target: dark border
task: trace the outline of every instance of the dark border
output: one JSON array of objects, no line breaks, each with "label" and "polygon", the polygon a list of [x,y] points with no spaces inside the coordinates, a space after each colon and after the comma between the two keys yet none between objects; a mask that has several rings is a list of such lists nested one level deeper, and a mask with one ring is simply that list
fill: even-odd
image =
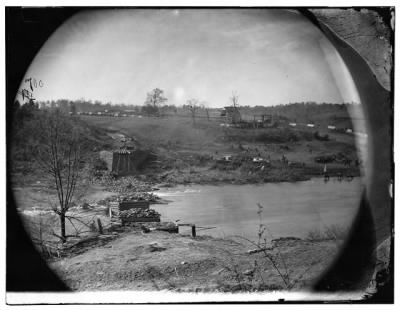
[{"label": "dark border", "polygon": [[[64,7],[48,8],[32,7],[28,8],[16,7],[5,7],[6,25],[6,126],[7,142],[10,142],[10,132],[12,121],[12,104],[23,77],[33,58],[52,33],[65,21],[75,14],[86,10],[101,9],[114,9],[110,7]],[[15,203],[9,182],[9,170],[7,169],[7,249],[6,258],[7,262],[6,285],[6,290],[10,292],[67,292],[68,288],[53,274],[35,250],[16,212]],[[314,15],[309,11],[310,7],[242,7],[248,9],[294,9],[299,11],[320,29],[320,25]],[[328,303],[324,301],[295,302],[281,300],[274,302],[212,302],[190,303],[190,304],[268,304],[274,303],[303,304]],[[240,9],[240,7],[208,7],[196,6],[192,7],[167,6],[163,7],[116,7],[115,9],[129,8],[130,9]],[[393,285],[384,296],[375,296],[367,301],[357,301],[352,303],[393,303]],[[356,10],[364,8],[376,11],[390,27],[390,7],[351,7]],[[348,7],[312,7],[312,9],[331,8],[350,8]],[[393,89],[390,93],[392,105],[394,97]],[[9,153],[7,148],[7,167],[9,166]],[[349,303],[348,301],[335,301],[334,303]],[[392,85],[394,85],[394,74],[392,69]],[[392,212],[394,212],[394,200],[392,200]],[[394,36],[392,36],[392,45],[394,48]],[[369,208],[366,203],[364,210]],[[369,217],[368,212],[363,215]],[[393,116],[392,118],[392,131],[393,129]],[[393,259],[393,246],[391,253]],[[183,304],[181,303],[167,303],[171,304]]]}]

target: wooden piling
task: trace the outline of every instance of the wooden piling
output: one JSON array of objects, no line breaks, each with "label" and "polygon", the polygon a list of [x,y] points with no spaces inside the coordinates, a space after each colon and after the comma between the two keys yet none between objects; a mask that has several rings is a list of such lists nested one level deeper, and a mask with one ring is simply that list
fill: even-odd
[{"label": "wooden piling", "polygon": [[97,219],[98,229],[100,234],[103,234],[103,229],[102,224],[100,219],[99,218]]}]

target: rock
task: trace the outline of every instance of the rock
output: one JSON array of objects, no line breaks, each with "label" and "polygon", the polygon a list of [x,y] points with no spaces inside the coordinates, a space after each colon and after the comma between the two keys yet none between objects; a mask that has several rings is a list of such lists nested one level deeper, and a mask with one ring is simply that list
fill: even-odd
[{"label": "rock", "polygon": [[223,269],[218,270],[214,272],[213,271],[213,275],[218,275],[222,273],[222,272],[226,270],[222,268]]},{"label": "rock", "polygon": [[113,235],[100,235],[97,237],[101,240],[105,240],[114,238],[113,237]]},{"label": "rock", "polygon": [[151,230],[147,227],[143,225],[140,227],[143,232],[145,233],[149,233]]},{"label": "rock", "polygon": [[155,243],[150,243],[148,248],[150,252],[154,252],[167,250],[166,249],[166,248],[159,245],[158,243],[154,242]]},{"label": "rock", "polygon": [[265,250],[266,251],[270,251],[274,249],[271,247],[267,247],[269,248],[258,249],[254,249],[246,251],[246,254],[253,254],[261,252]]},{"label": "rock", "polygon": [[249,270],[251,269],[244,271],[243,274],[247,276],[252,276],[254,274],[255,270],[253,269]]}]

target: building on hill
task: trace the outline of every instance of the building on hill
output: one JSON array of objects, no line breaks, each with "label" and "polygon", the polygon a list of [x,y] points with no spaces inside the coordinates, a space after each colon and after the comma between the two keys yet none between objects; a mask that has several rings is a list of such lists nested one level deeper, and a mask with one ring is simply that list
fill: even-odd
[{"label": "building on hill", "polygon": [[274,115],[270,114],[263,114],[259,116],[260,118],[256,121],[263,127],[273,127],[276,122],[276,117]]},{"label": "building on hill", "polygon": [[220,116],[224,118],[225,118],[226,122],[228,123],[237,124],[235,123],[240,123],[242,119],[241,116],[240,112],[238,108],[234,106],[230,106],[228,107],[224,107],[224,110],[222,111]]}]

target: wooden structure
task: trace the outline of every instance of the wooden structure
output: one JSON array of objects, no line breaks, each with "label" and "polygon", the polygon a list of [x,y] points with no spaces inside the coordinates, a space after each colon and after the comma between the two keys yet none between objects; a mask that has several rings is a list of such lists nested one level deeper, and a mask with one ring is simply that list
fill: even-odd
[{"label": "wooden structure", "polygon": [[119,176],[123,176],[132,175],[136,173],[144,167],[146,163],[152,159],[152,156],[150,152],[143,150],[131,150],[127,148],[124,148],[113,152],[112,171],[115,175]]},{"label": "wooden structure", "polygon": [[123,225],[126,223],[133,223],[150,222],[160,222],[160,218],[158,217],[151,217],[153,218],[145,217],[129,217],[121,219]]},{"label": "wooden structure", "polygon": [[114,220],[120,221],[122,225],[129,222],[160,222],[160,217],[122,217],[118,214],[122,211],[133,209],[149,209],[149,205],[150,205],[149,201],[123,201],[123,202],[111,204],[109,211],[109,215],[111,219],[111,222],[116,221]]},{"label": "wooden structure", "polygon": [[241,115],[238,108],[235,106],[227,106],[229,107],[224,107],[224,109],[221,113],[221,117],[224,117],[227,123],[236,124],[236,123],[240,123],[242,120]]},{"label": "wooden structure", "polygon": [[149,201],[148,201],[142,200],[144,201],[124,201],[119,203],[119,210],[122,211],[123,211],[135,208],[146,209],[148,209],[150,204]]},{"label": "wooden structure", "polygon": [[275,123],[275,119],[274,115],[270,114],[262,114],[260,115],[254,115],[253,118],[253,126],[258,128],[261,127],[273,127]]},{"label": "wooden structure", "polygon": [[[119,209],[120,211],[124,211],[132,209],[149,209],[150,204],[149,201],[124,201],[119,203]],[[129,222],[160,222],[160,218],[158,217],[127,217],[125,218],[121,218],[122,224]]]}]

